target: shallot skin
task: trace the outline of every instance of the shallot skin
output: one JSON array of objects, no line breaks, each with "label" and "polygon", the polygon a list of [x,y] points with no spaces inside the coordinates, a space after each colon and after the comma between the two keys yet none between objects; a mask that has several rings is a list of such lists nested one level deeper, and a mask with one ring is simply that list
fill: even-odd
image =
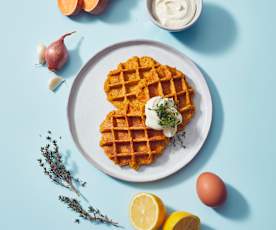
[{"label": "shallot skin", "polygon": [[73,33],[68,33],[64,35],[57,40],[50,44],[47,48],[45,52],[45,59],[49,70],[54,71],[54,72],[60,70],[64,65],[67,61],[69,56],[68,51],[64,43],[65,36],[66,37],[70,35],[75,32],[71,32]]}]

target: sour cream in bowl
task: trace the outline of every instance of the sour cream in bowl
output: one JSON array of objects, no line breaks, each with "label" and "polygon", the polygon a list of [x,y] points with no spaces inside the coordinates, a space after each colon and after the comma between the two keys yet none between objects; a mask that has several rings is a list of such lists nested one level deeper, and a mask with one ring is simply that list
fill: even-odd
[{"label": "sour cream in bowl", "polygon": [[187,29],[195,23],[198,19],[201,13],[202,9],[202,0],[147,0],[147,6],[148,12],[152,21],[157,25],[162,28],[170,31],[175,32]]}]

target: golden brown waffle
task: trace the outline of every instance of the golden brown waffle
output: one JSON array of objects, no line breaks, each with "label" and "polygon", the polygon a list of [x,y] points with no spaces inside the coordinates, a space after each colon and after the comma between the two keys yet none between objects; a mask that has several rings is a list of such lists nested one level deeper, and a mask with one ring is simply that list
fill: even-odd
[{"label": "golden brown waffle", "polygon": [[100,130],[102,134],[100,145],[104,150],[107,156],[118,165],[123,166],[129,165],[132,169],[138,169],[142,165],[149,165],[155,160],[157,156],[161,155],[168,143],[168,138],[165,137],[162,131],[153,130],[145,126],[145,118],[141,110],[133,110],[127,103],[124,109],[110,112],[100,126]]},{"label": "golden brown waffle", "polygon": [[192,100],[193,90],[189,85],[184,74],[180,71],[174,68],[160,64],[150,57],[134,57],[118,65],[117,69],[109,72],[104,87],[108,100],[120,110],[110,112],[102,123],[100,129],[102,136],[100,143],[108,157],[117,164],[121,166],[128,165],[136,170],[142,165],[147,165],[152,163],[156,157],[161,154],[169,142],[162,132],[148,128],[145,124],[144,106],[149,99],[155,96],[160,96],[174,99],[183,118],[183,122],[178,126],[178,130],[183,129],[186,124],[190,121],[194,114],[195,110]]},{"label": "golden brown waffle", "polygon": [[136,57],[132,57],[125,62],[119,64],[116,70],[110,71],[105,82],[104,89],[107,95],[107,99],[117,108],[123,108],[125,104],[129,102],[133,105],[139,104],[140,103],[136,96],[138,92],[137,90],[140,80],[152,75],[152,70],[161,65],[153,59],[145,56],[140,58]]},{"label": "golden brown waffle", "polygon": [[178,111],[181,113],[183,119],[182,124],[178,125],[178,130],[183,129],[186,124],[191,120],[195,111],[195,108],[192,101],[193,90],[188,84],[185,75],[180,71],[175,68],[163,65],[159,65],[158,67],[152,69],[152,74],[148,75],[140,81],[136,96],[139,101],[144,105],[149,99],[155,96],[159,96],[169,98],[173,98],[177,106]]}]

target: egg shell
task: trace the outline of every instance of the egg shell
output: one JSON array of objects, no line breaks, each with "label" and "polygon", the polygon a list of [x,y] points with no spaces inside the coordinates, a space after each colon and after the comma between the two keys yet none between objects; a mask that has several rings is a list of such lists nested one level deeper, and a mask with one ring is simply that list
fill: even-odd
[{"label": "egg shell", "polygon": [[220,177],[213,173],[209,172],[205,172],[200,175],[197,180],[196,187],[197,192],[198,196],[203,203],[208,206],[212,207],[216,207],[224,203],[227,197],[227,192],[226,187],[223,181]]}]

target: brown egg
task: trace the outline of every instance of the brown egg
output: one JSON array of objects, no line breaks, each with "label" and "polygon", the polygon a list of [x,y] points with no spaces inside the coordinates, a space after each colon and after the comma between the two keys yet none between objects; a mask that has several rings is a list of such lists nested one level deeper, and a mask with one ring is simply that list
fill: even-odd
[{"label": "brown egg", "polygon": [[222,179],[215,174],[210,172],[206,172],[204,173],[203,173],[198,177],[196,187],[197,193],[201,201],[206,205],[212,207],[216,207],[220,205],[225,201],[227,196],[227,192],[226,187]]}]

